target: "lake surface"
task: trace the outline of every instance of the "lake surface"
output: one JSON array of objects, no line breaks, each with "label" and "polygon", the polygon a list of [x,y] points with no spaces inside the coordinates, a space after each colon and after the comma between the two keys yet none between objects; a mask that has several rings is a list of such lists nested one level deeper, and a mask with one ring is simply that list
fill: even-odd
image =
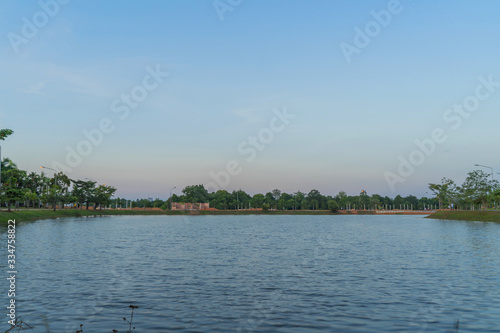
[{"label": "lake surface", "polygon": [[[124,332],[129,328],[122,318],[130,316],[129,304],[136,305],[133,321],[138,332],[455,332],[459,320],[459,332],[500,332],[500,224],[433,220],[417,216],[199,216],[189,217],[167,216],[76,218],[19,223],[16,230],[17,264],[17,313],[35,328],[33,332],[73,332],[83,323],[84,332]],[[7,274],[6,232],[3,236],[1,269]],[[1,299],[6,307],[8,282],[4,280]],[[8,327],[4,314],[0,328]]]}]

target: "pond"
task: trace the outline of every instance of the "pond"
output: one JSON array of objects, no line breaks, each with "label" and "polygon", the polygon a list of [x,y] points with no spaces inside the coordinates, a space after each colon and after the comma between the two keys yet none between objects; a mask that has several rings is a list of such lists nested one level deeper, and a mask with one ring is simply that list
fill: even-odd
[{"label": "pond", "polygon": [[[494,223],[432,220],[417,216],[248,216],[139,216],[59,219],[17,224],[16,233],[16,299],[17,313],[38,332],[75,332],[82,323],[85,332],[126,332],[129,327],[122,317],[131,318],[130,305],[138,306],[132,318],[137,332],[436,332],[480,332],[498,332],[500,325],[500,224]],[[0,266],[7,275],[7,234],[4,229],[2,248],[5,257]],[[2,292],[3,305],[8,306],[7,292]],[[5,314],[1,328],[9,328]],[[8,290],[8,281],[4,280],[4,291]]]}]

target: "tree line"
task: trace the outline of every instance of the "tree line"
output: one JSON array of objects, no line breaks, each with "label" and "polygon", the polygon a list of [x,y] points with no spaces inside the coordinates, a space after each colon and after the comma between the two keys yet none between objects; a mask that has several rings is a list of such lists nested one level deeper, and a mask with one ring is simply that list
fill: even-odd
[{"label": "tree line", "polygon": [[[13,205],[17,207],[51,207],[55,210],[58,205],[69,205],[80,208],[92,206],[96,209],[108,206],[112,208],[158,207],[165,210],[170,208],[172,202],[189,203],[209,203],[211,208],[222,210],[255,209],[270,210],[330,210],[334,211],[352,209],[362,210],[397,209],[408,209],[419,210],[452,208],[461,209],[496,208],[500,199],[500,187],[498,182],[489,178],[488,174],[480,170],[471,171],[461,186],[456,185],[454,181],[448,178],[443,178],[440,184],[429,183],[429,188],[435,196],[418,198],[414,195],[389,197],[376,194],[370,195],[364,190],[357,195],[349,195],[342,190],[335,195],[323,195],[316,189],[306,192],[285,193],[278,189],[262,194],[251,195],[240,189],[230,192],[224,189],[209,193],[203,185],[190,185],[185,187],[180,195],[174,194],[167,200],[149,198],[145,199],[129,200],[122,198],[112,198],[117,189],[91,180],[79,180],[71,179],[62,172],[57,172],[51,177],[41,174],[20,170],[14,162],[6,158],[1,161],[1,177],[0,206],[4,205],[10,210]],[[3,129],[0,133],[0,141],[12,134],[13,130]]]},{"label": "tree line", "polygon": [[462,209],[496,208],[500,199],[500,189],[497,181],[489,180],[489,175],[480,170],[470,172],[462,186],[457,186],[451,179],[443,178],[441,184],[429,184],[429,188],[435,196],[418,198],[414,195],[389,197],[376,194],[370,195],[364,190],[357,195],[349,195],[342,190],[335,195],[324,195],[315,189],[308,192],[300,192],[288,193],[275,189],[264,194],[259,193],[251,195],[240,189],[230,192],[224,189],[209,193],[203,185],[190,185],[185,187],[180,195],[174,194],[167,201],[156,198],[130,200],[123,198],[112,198],[117,188],[89,180],[73,180],[62,172],[57,172],[51,177],[41,174],[20,170],[12,160],[6,158],[1,161],[1,183],[0,202],[10,210],[12,206],[37,208],[50,206],[54,209],[58,206],[69,205],[78,208],[88,208],[92,205],[95,209],[107,206],[113,208],[157,207],[165,210],[170,208],[171,202],[190,203],[209,203],[211,208],[222,210],[254,209],[275,210],[346,210],[350,209],[361,210],[385,210],[404,209],[411,210],[445,209],[449,208]]},{"label": "tree line", "polygon": [[191,203],[209,203],[211,208],[215,208],[221,210],[226,210],[249,209],[254,208],[268,210],[268,209],[283,210],[330,210],[334,211],[338,210],[355,209],[361,210],[388,209],[426,209],[437,208],[438,202],[436,198],[429,198],[423,197],[419,199],[415,196],[411,195],[404,197],[397,195],[394,199],[389,197],[376,194],[370,196],[365,190],[361,191],[359,195],[348,195],[346,192],[342,191],[335,195],[322,195],[319,190],[314,189],[306,193],[299,191],[292,193],[281,192],[278,188],[264,194],[260,193],[251,195],[240,189],[230,192],[226,190],[219,190],[215,192],[208,193],[203,185],[191,185],[184,188],[181,195],[173,194],[171,198],[164,203],[163,207],[169,207],[170,202]]},{"label": "tree line", "polygon": [[116,188],[102,184],[89,180],[74,180],[70,178],[62,172],[57,172],[51,177],[46,176],[43,172],[40,174],[20,170],[12,160],[6,158],[1,161],[1,188],[0,197],[2,204],[6,206],[10,212],[12,206],[30,208],[38,208],[51,206],[55,211],[57,206],[63,207],[67,205],[78,208],[84,208],[88,209],[91,205],[95,210],[111,204],[111,197],[116,193]]},{"label": "tree line", "polygon": [[[14,162],[8,158],[4,158],[0,163],[0,207],[3,203],[10,212],[12,205],[16,206],[37,208],[44,207],[51,205],[55,211],[57,206],[71,205],[78,208],[82,208],[84,204],[87,210],[91,204],[96,209],[110,204],[111,198],[116,191],[116,188],[90,180],[77,180],[71,179],[62,172],[54,173],[53,177],[48,177],[44,173],[38,174],[34,172],[29,173],[24,170],[20,170]],[[0,129],[0,140],[3,141],[14,132],[9,129]]]},{"label": "tree line", "polygon": [[499,182],[493,179],[493,173],[489,174],[481,170],[473,170],[467,174],[466,178],[462,185],[457,185],[453,180],[446,177],[442,179],[440,184],[430,183],[429,188],[436,197],[441,208],[450,208],[466,210],[497,208],[500,201],[500,189]]}]

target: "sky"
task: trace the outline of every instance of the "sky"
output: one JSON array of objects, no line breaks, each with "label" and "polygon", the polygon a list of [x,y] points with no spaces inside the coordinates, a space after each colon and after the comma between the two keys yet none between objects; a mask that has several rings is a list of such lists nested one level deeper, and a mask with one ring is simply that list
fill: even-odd
[{"label": "sky", "polygon": [[447,177],[460,184],[469,172],[477,168],[489,173],[491,169],[473,166],[479,163],[500,172],[498,146],[500,117],[499,2],[449,1],[206,0],[183,1],[5,0],[0,3],[0,74],[0,128],[14,129],[14,134],[1,144],[3,157],[9,157],[27,172],[41,172],[40,165],[63,170],[73,179],[90,179],[118,188],[116,195],[132,199],[149,197],[165,199],[189,185],[203,184],[211,191],[241,189],[251,194],[265,193],[276,188],[288,193],[316,189],[326,196],[344,191],[353,196],[365,189],[369,194],[430,196],[428,185]]}]

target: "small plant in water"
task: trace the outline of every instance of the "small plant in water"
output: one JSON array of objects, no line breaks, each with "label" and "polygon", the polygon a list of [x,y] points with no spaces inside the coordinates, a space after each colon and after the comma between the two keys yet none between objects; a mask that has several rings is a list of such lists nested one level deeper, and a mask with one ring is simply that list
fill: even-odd
[{"label": "small plant in water", "polygon": [[134,329],[135,331],[135,327],[132,326],[133,320],[134,309],[138,308],[138,306],[131,305],[128,307],[132,309],[131,314],[130,321],[125,318],[123,318],[123,320],[129,323],[129,331],[128,329],[127,333],[131,333]]},{"label": "small plant in water", "polygon": [[78,330],[74,333],[83,333],[83,324],[80,325],[80,330]]},{"label": "small plant in water", "polygon": [[9,332],[18,332],[22,330],[29,329],[33,329],[33,326],[30,325],[24,322],[21,318],[22,317],[19,317],[15,319],[14,325],[12,325],[10,329],[6,330],[5,333]]},{"label": "small plant in water", "polygon": [[[123,317],[123,320],[127,322],[129,325],[129,329],[125,332],[128,333],[132,333],[133,330],[135,330],[135,327],[132,326],[133,322],[134,309],[140,308],[137,306],[131,305],[128,307],[132,309],[131,312],[130,320],[126,319],[128,318]],[[117,333],[120,331],[113,329],[112,331],[113,333]]]}]

